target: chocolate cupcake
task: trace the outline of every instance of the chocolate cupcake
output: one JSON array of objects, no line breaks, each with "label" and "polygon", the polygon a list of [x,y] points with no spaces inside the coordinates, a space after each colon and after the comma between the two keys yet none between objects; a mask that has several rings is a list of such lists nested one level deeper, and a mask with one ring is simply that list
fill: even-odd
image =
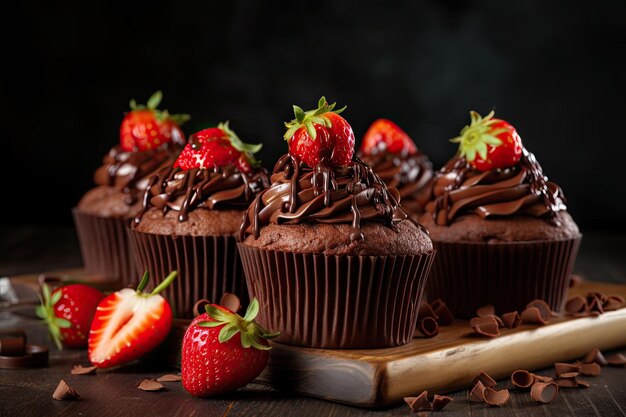
[{"label": "chocolate cupcake", "polygon": [[484,118],[472,111],[472,124],[462,129],[461,136],[452,140],[460,144],[459,154],[450,160],[436,175],[431,200],[420,220],[429,231],[438,255],[434,263],[427,291],[428,299],[442,298],[457,317],[472,317],[480,306],[492,304],[498,313],[524,309],[527,303],[535,299],[544,299],[554,311],[560,311],[564,303],[570,275],[582,237],[577,226],[567,211],[562,190],[555,184],[548,181],[535,157],[523,147],[519,135],[509,123],[493,118],[493,112]]},{"label": "chocolate cupcake", "polygon": [[185,144],[185,137],[179,125],[190,118],[186,115],[171,115],[166,111],[161,111],[157,109],[162,97],[161,92],[157,92],[148,101],[147,106],[137,105],[133,99],[131,103],[131,111],[126,114],[120,128],[120,144],[113,147],[103,159],[103,165],[96,170],[94,177],[96,187],[87,192],[81,199],[73,211],[84,264],[87,271],[110,280],[120,280],[124,286],[135,284],[136,277],[140,276],[133,263],[128,242],[126,230],[129,222],[138,214],[142,207],[141,198],[150,177],[155,173],[173,163]]},{"label": "chocolate cupcake", "polygon": [[316,110],[305,112],[294,106],[297,119],[287,124],[290,153],[280,158],[274,169],[271,186],[259,194],[250,206],[242,224],[239,248],[251,297],[256,297],[261,304],[258,323],[281,333],[276,340],[286,344],[323,348],[371,348],[401,345],[409,342],[413,336],[420,301],[434,253],[427,232],[410,218],[400,206],[400,193],[394,188],[388,187],[370,167],[353,155],[354,137],[350,126],[322,97]]},{"label": "chocolate cupcake", "polygon": [[165,271],[177,270],[180,276],[174,284],[166,289],[164,295],[170,302],[175,316],[179,318],[193,318],[193,305],[198,299],[219,300],[225,292],[235,293],[247,303],[247,292],[236,245],[236,238],[245,210],[254,199],[257,193],[269,185],[269,178],[266,171],[258,165],[253,156],[262,146],[243,143],[225,122],[216,128],[209,128],[191,135],[188,143],[174,164],[151,177],[143,198],[143,208],[133,223],[129,235],[135,261],[142,270],[148,270],[152,276],[166,276]]},{"label": "chocolate cupcake", "polygon": [[400,194],[402,208],[416,221],[424,211],[424,207],[429,200],[433,174],[432,164],[427,156],[420,151],[410,137],[392,121],[385,119],[378,119],[372,124],[364,135],[359,154],[365,163],[369,164],[388,186],[397,188]]}]

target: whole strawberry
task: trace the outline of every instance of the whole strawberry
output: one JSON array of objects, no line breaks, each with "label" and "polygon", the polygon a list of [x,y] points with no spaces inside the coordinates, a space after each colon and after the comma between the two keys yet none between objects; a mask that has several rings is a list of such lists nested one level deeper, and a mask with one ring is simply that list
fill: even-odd
[{"label": "whole strawberry", "polygon": [[172,313],[170,305],[159,293],[171,284],[178,274],[175,270],[167,277],[150,293],[142,292],[149,280],[148,272],[145,273],[136,290],[125,288],[108,296],[99,304],[91,326],[88,343],[88,348],[89,359],[93,365],[99,368],[105,368],[115,366],[135,360],[154,349],[168,336],[172,323]]},{"label": "whole strawberry", "polygon": [[352,128],[344,118],[339,115],[345,108],[334,110],[336,103],[328,104],[325,97],[321,97],[318,103],[318,108],[304,112],[299,106],[293,106],[295,119],[290,122],[285,123],[287,130],[283,138],[289,142],[289,150],[291,154],[310,167],[314,167],[321,163],[329,165],[346,165],[351,162],[354,151],[355,138]]},{"label": "whole strawberry", "polygon": [[494,112],[493,110],[484,118],[475,111],[471,111],[471,124],[463,128],[458,137],[451,139],[451,142],[459,143],[459,155],[465,158],[470,165],[480,171],[487,171],[492,169],[512,167],[520,160],[522,153],[522,144],[521,139],[514,127],[506,121],[493,118]]},{"label": "whole strawberry", "polygon": [[99,302],[105,297],[103,293],[92,287],[81,284],[74,284],[60,287],[51,292],[47,284],[42,285],[42,304],[36,308],[36,315],[43,319],[49,330],[50,334],[56,345],[60,350],[64,347],[71,348],[83,348],[87,346],[87,340],[90,326]]},{"label": "whole strawberry", "polygon": [[408,134],[392,121],[385,119],[378,119],[369,127],[364,136],[361,146],[361,153],[364,155],[374,155],[385,152],[395,155],[409,156],[417,153],[417,148],[415,144]]},{"label": "whole strawberry", "polygon": [[211,128],[205,129],[190,136],[189,142],[182,151],[173,167],[179,167],[184,170],[188,170],[196,168],[207,169],[211,169],[215,167],[222,167],[231,164],[236,166],[241,172],[248,173],[258,164],[253,155],[261,149],[262,144],[249,144],[242,142],[240,138],[229,127],[229,122],[220,123],[216,128]]},{"label": "whole strawberry", "polygon": [[139,105],[133,100],[130,101],[131,111],[127,113],[122,121],[120,128],[120,145],[123,150],[128,152],[135,151],[144,151],[156,148],[171,142],[181,146],[185,144],[185,137],[180,126],[190,119],[189,115],[184,114],[176,115],[170,115],[167,110],[158,110],[158,106],[162,99],[162,95],[161,91],[157,91],[151,96],[146,105]]},{"label": "whole strawberry", "polygon": [[259,309],[258,301],[253,298],[243,318],[225,307],[213,304],[206,306],[206,312],[195,318],[189,326],[183,338],[181,367],[183,387],[192,395],[200,397],[216,396],[229,392],[246,385],[259,375],[267,364],[269,345],[267,340],[277,335],[268,332],[254,321]]}]

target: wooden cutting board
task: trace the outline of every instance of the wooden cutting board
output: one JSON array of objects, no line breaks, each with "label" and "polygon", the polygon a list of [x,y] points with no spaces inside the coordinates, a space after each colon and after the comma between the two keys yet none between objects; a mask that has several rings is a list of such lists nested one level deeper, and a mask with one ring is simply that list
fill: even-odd
[{"label": "wooden cutting board", "polygon": [[[405,396],[413,396],[425,390],[434,393],[443,393],[471,386],[471,381],[482,370],[496,378],[506,378],[516,369],[534,370],[550,366],[555,362],[573,360],[583,356],[595,347],[606,350],[626,346],[626,308],[594,317],[578,318],[564,317],[553,319],[546,326],[522,325],[515,329],[501,329],[501,337],[490,339],[474,337],[467,321],[456,320],[451,326],[440,327],[439,335],[430,339],[417,336],[407,345],[388,349],[336,350],[302,348],[273,343],[268,367],[258,379],[277,388],[324,399],[364,407],[374,407],[397,403]],[[169,338],[149,359],[161,361],[166,360],[175,365],[179,363],[180,345],[188,321],[176,320]],[[626,296],[626,286],[594,282],[584,282],[570,291],[569,297],[595,291]],[[32,277],[16,277],[16,281],[32,281]],[[70,276],[76,279],[75,271],[70,271]]]}]

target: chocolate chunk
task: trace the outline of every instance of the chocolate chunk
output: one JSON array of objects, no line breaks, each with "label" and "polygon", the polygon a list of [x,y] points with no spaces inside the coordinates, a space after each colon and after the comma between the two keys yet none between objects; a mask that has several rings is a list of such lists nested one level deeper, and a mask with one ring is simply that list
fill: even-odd
[{"label": "chocolate chunk", "polygon": [[72,376],[73,375],[91,375],[95,374],[97,368],[94,366],[90,366],[84,367],[81,365],[75,365],[71,371]]},{"label": "chocolate chunk", "polygon": [[584,280],[581,276],[573,274],[572,274],[570,278],[569,285],[570,288],[574,288],[581,284]]},{"label": "chocolate chunk", "polygon": [[473,384],[478,384],[476,383],[481,382],[485,388],[491,388],[495,386],[496,385],[496,381],[483,371],[482,371],[472,380]]},{"label": "chocolate chunk", "polygon": [[431,403],[431,409],[434,411],[439,411],[443,409],[446,405],[453,401],[453,398],[446,396],[439,395],[435,394]]},{"label": "chocolate chunk", "polygon": [[72,388],[63,380],[61,379],[52,396],[53,399],[61,401],[62,400],[73,400],[79,397],[79,394]]},{"label": "chocolate chunk", "polygon": [[598,348],[595,348],[587,354],[582,361],[583,364],[596,363],[601,366],[605,366],[607,365],[607,361],[606,359],[602,353]]},{"label": "chocolate chunk", "polygon": [[533,375],[535,382],[539,381],[540,382],[546,383],[554,381],[555,380],[551,377],[542,375],[534,374]]},{"label": "chocolate chunk", "polygon": [[452,324],[454,320],[454,316],[448,308],[446,304],[440,299],[438,299],[431,303],[431,307],[435,314],[439,317],[437,321],[438,321],[439,325],[443,326]]},{"label": "chocolate chunk", "polygon": [[499,324],[493,316],[489,316],[485,317],[475,317],[470,320],[470,325],[473,329],[475,333],[482,336],[491,337],[496,337],[500,335]]},{"label": "chocolate chunk", "polygon": [[476,382],[476,383],[472,389],[469,393],[468,397],[469,401],[474,402],[484,402],[485,398],[485,396],[484,398],[485,387],[481,381],[480,380]]},{"label": "chocolate chunk", "polygon": [[526,370],[516,370],[511,375],[511,381],[515,387],[520,388],[526,389],[531,387],[535,380],[534,375]]},{"label": "chocolate chunk", "polygon": [[536,382],[531,388],[531,398],[535,401],[543,403],[548,403],[552,401],[557,397],[559,390],[559,386],[554,382],[546,382],[548,383],[540,382]]},{"label": "chocolate chunk", "polygon": [[418,312],[418,317],[419,319],[423,319],[429,317],[433,317],[436,321],[438,318],[437,314],[434,311],[432,307],[428,302],[424,301],[423,300],[420,304]]},{"label": "chocolate chunk", "polygon": [[599,364],[595,363],[590,363],[588,364],[583,364],[579,365],[580,374],[587,376],[596,376],[600,374],[601,373],[601,369]]},{"label": "chocolate chunk", "polygon": [[20,356],[24,355],[26,343],[25,338],[21,337],[4,337],[0,339],[0,356]]},{"label": "chocolate chunk", "polygon": [[476,315],[479,317],[495,316],[495,307],[492,305],[484,305],[486,306],[479,307],[476,312]]},{"label": "chocolate chunk", "polygon": [[507,328],[508,328],[512,329],[518,327],[521,323],[521,319],[519,314],[516,310],[512,312],[504,313],[502,316],[502,320]]},{"label": "chocolate chunk", "polygon": [[193,313],[194,317],[196,317],[204,313],[205,311],[205,306],[206,306],[212,303],[209,300],[205,299],[201,299],[196,302],[193,307]]},{"label": "chocolate chunk", "polygon": [[150,379],[145,379],[139,384],[138,388],[145,391],[159,391],[165,388],[164,387],[161,383],[160,383],[154,380]]},{"label": "chocolate chunk", "polygon": [[161,382],[178,382],[182,380],[182,376],[181,375],[171,374],[166,374],[156,379],[156,381]]},{"label": "chocolate chunk", "polygon": [[626,356],[620,353],[612,355],[606,357],[607,363],[608,365],[613,366],[622,366],[626,365]]},{"label": "chocolate chunk", "polygon": [[561,375],[568,373],[575,372],[579,372],[580,370],[580,366],[575,364],[565,363],[554,363],[554,366],[557,377],[561,378]]},{"label": "chocolate chunk", "polygon": [[506,389],[504,389],[497,391],[491,388],[486,388],[484,394],[485,401],[488,405],[495,406],[503,406],[509,401],[510,397],[509,391]]},{"label": "chocolate chunk", "polygon": [[520,318],[523,323],[535,324],[539,324],[543,325],[547,324],[547,320],[543,318],[541,311],[536,307],[532,306],[526,308],[521,314]]},{"label": "chocolate chunk", "polygon": [[238,312],[241,308],[241,304],[240,300],[238,296],[232,293],[225,292],[222,296],[220,301],[220,305],[227,308],[233,312]]},{"label": "chocolate chunk", "polygon": [[424,411],[431,411],[432,407],[430,402],[428,399],[428,391],[424,391],[417,397],[404,397],[404,400],[413,412]]},{"label": "chocolate chunk", "polygon": [[533,307],[537,308],[539,311],[543,320],[547,322],[548,321],[549,321],[552,316],[552,311],[550,307],[545,301],[540,299],[536,299],[528,303],[526,307],[528,308]]},{"label": "chocolate chunk", "polygon": [[620,309],[625,307],[626,306],[626,302],[625,298],[619,295],[611,295],[607,297],[607,299],[603,305],[604,312],[605,311],[612,311]]},{"label": "chocolate chunk", "polygon": [[587,300],[581,296],[575,296],[567,301],[565,308],[566,313],[570,315],[586,313],[588,311]]},{"label": "chocolate chunk", "polygon": [[419,320],[417,330],[423,335],[430,338],[436,336],[439,330],[438,324],[435,318],[431,317],[426,317]]}]

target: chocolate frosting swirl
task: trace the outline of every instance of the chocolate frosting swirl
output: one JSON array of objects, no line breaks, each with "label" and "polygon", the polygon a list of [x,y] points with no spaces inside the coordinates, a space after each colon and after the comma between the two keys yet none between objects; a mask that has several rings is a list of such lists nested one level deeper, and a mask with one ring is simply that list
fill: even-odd
[{"label": "chocolate frosting swirl", "polygon": [[112,148],[109,152],[103,159],[103,165],[97,169],[94,175],[94,181],[97,185],[114,187],[116,189],[127,194],[125,201],[128,205],[132,205],[138,201],[145,189],[151,176],[157,172],[173,164],[178,154],[182,148],[175,146],[167,146],[145,151],[128,152],[122,150],[119,145]]},{"label": "chocolate frosting swirl", "polygon": [[189,170],[171,167],[161,171],[151,177],[144,194],[143,209],[135,219],[136,224],[140,221],[143,214],[151,207],[155,207],[164,211],[175,210],[179,212],[178,221],[185,221],[188,216],[188,212],[196,208],[219,209],[245,209],[253,200],[256,194],[270,185],[267,171],[262,168],[256,168],[252,173],[243,173],[231,164],[224,167],[215,167],[211,169],[196,168]]},{"label": "chocolate frosting swirl", "polygon": [[428,204],[426,210],[432,213],[435,221],[438,225],[447,225],[460,215],[474,213],[483,218],[502,217],[520,214],[543,218],[558,226],[556,212],[566,210],[564,194],[558,185],[548,181],[533,154],[524,149],[519,163],[512,167],[481,172],[473,169],[464,158],[456,157],[449,161],[436,175],[433,191],[435,199]]},{"label": "chocolate frosting swirl", "polygon": [[356,156],[349,165],[333,167],[321,165],[311,168],[299,162],[289,153],[280,158],[274,169],[271,187],[258,194],[254,202],[249,208],[241,228],[241,239],[251,234],[258,238],[262,226],[269,224],[334,223],[349,223],[353,226],[352,240],[364,239],[360,227],[362,221],[377,221],[395,229],[395,224],[409,217],[399,206],[400,195],[397,189],[388,187],[372,169]]}]

